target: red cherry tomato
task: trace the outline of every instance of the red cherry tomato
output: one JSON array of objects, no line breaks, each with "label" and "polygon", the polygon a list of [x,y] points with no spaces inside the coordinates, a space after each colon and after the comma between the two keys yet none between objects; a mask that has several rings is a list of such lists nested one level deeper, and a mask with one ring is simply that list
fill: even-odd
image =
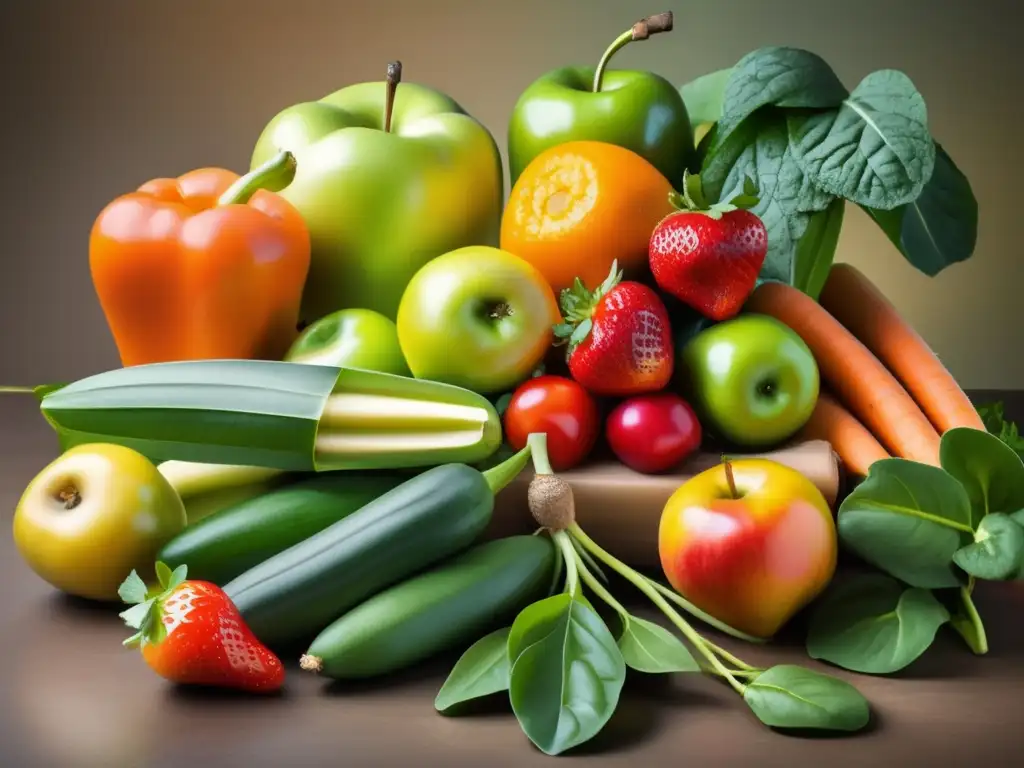
[{"label": "red cherry tomato", "polygon": [[606,437],[612,451],[623,464],[639,472],[651,474],[665,471],[677,465],[699,448],[702,438],[702,428],[694,411],[688,403],[679,396],[669,393],[657,393],[633,397],[622,402],[612,411],[606,422]]},{"label": "red cherry tomato", "polygon": [[516,450],[523,449],[530,433],[546,433],[548,456],[553,470],[562,471],[575,467],[585,460],[595,445],[600,428],[599,413],[596,401],[581,385],[569,378],[551,375],[542,375],[524,382],[513,394],[504,415],[505,440]]}]

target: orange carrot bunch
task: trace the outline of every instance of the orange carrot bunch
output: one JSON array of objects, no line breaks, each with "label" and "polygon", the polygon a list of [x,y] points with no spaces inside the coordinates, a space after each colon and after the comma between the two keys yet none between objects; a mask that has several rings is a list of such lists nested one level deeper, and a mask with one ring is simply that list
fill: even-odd
[{"label": "orange carrot bunch", "polygon": [[863,476],[874,461],[892,456],[938,466],[940,434],[954,427],[986,429],[975,407],[930,347],[868,278],[851,264],[835,264],[817,302],[794,287],[770,282],[757,287],[745,306],[745,311],[771,315],[793,329],[809,346],[818,362],[823,390],[811,419],[804,428],[803,437],[827,439],[848,469]]}]

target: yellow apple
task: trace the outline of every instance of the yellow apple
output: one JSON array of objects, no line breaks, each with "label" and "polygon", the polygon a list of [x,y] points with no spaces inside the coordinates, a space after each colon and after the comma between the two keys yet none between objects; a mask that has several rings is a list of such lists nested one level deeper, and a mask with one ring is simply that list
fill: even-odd
[{"label": "yellow apple", "polygon": [[155,557],[162,546],[186,526],[186,512],[180,498],[168,481],[146,457],[130,448],[105,444],[89,444],[72,447],[44,468],[27,486],[16,508],[13,524],[14,542],[23,559],[38,576],[65,593],[93,600],[118,600],[118,587],[134,568],[147,582],[154,577]]}]

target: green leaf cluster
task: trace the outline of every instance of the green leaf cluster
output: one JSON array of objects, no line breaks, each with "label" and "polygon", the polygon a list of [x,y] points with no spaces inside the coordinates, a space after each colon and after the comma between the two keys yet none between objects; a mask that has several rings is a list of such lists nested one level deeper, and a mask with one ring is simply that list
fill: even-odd
[{"label": "green leaf cluster", "polygon": [[810,656],[861,673],[886,674],[904,669],[927,651],[941,626],[949,624],[978,655],[988,651],[984,625],[971,597],[976,582],[1024,578],[1024,459],[998,436],[972,427],[947,430],[940,440],[940,467],[899,459],[884,459],[873,464],[866,479],[841,503],[836,519],[841,545],[878,570],[831,586],[817,603],[810,619],[807,646]]},{"label": "green leaf cluster", "polygon": [[[777,729],[852,731],[863,729],[870,720],[870,705],[852,685],[833,677],[791,664],[757,669],[703,637],[670,603],[738,639],[761,643],[703,613],[668,587],[634,571],[596,544],[574,521],[561,530],[541,529],[540,534],[551,535],[560,553],[549,595],[521,610],[510,625],[480,638],[461,655],[437,694],[434,707],[441,713],[455,714],[468,702],[496,694],[506,695],[512,711],[526,737],[546,755],[559,755],[588,741],[600,733],[616,711],[628,674],[708,674],[729,685],[763,724]],[[602,566],[620,575],[646,596],[680,634],[658,623],[632,614],[610,593]],[[551,473],[542,441],[534,441],[532,454],[537,475]],[[586,596],[585,588],[614,612],[614,631]]]},{"label": "green leaf cluster", "polygon": [[705,191],[716,200],[735,196],[747,175],[757,180],[760,201],[750,209],[762,218],[768,232],[768,253],[759,279],[788,283],[816,298],[823,286],[835,254],[847,202],[861,207],[914,267],[930,276],[972,255],[977,239],[978,206],[969,182],[930,133],[925,101],[908,76],[890,68],[869,73],[850,92],[820,55],[798,48],[773,45],[750,52],[731,68],[704,75],[679,89],[689,110],[703,123],[715,123],[698,148]]}]

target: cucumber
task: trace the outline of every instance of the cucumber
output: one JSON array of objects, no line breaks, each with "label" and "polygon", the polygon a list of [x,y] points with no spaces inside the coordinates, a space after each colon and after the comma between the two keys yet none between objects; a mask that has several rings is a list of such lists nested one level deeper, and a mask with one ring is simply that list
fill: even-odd
[{"label": "cucumber", "polygon": [[524,535],[494,540],[476,546],[445,563],[375,595],[330,624],[313,640],[300,666],[333,679],[365,678],[395,672],[443,651],[470,644],[544,594],[550,584],[552,570],[555,564],[555,548],[549,537]]},{"label": "cucumber", "polygon": [[300,641],[305,643],[349,609],[378,592],[470,546],[490,523],[495,496],[485,475],[467,465],[455,463],[436,466],[408,480],[343,519],[244,572],[222,587],[258,639],[269,646],[281,646]]},{"label": "cucumber", "polygon": [[307,478],[233,505],[188,526],[163,547],[157,558],[172,568],[186,564],[190,578],[209,581],[222,586],[251,568],[328,527],[394,488],[406,478],[396,473],[380,473],[332,472]]}]

